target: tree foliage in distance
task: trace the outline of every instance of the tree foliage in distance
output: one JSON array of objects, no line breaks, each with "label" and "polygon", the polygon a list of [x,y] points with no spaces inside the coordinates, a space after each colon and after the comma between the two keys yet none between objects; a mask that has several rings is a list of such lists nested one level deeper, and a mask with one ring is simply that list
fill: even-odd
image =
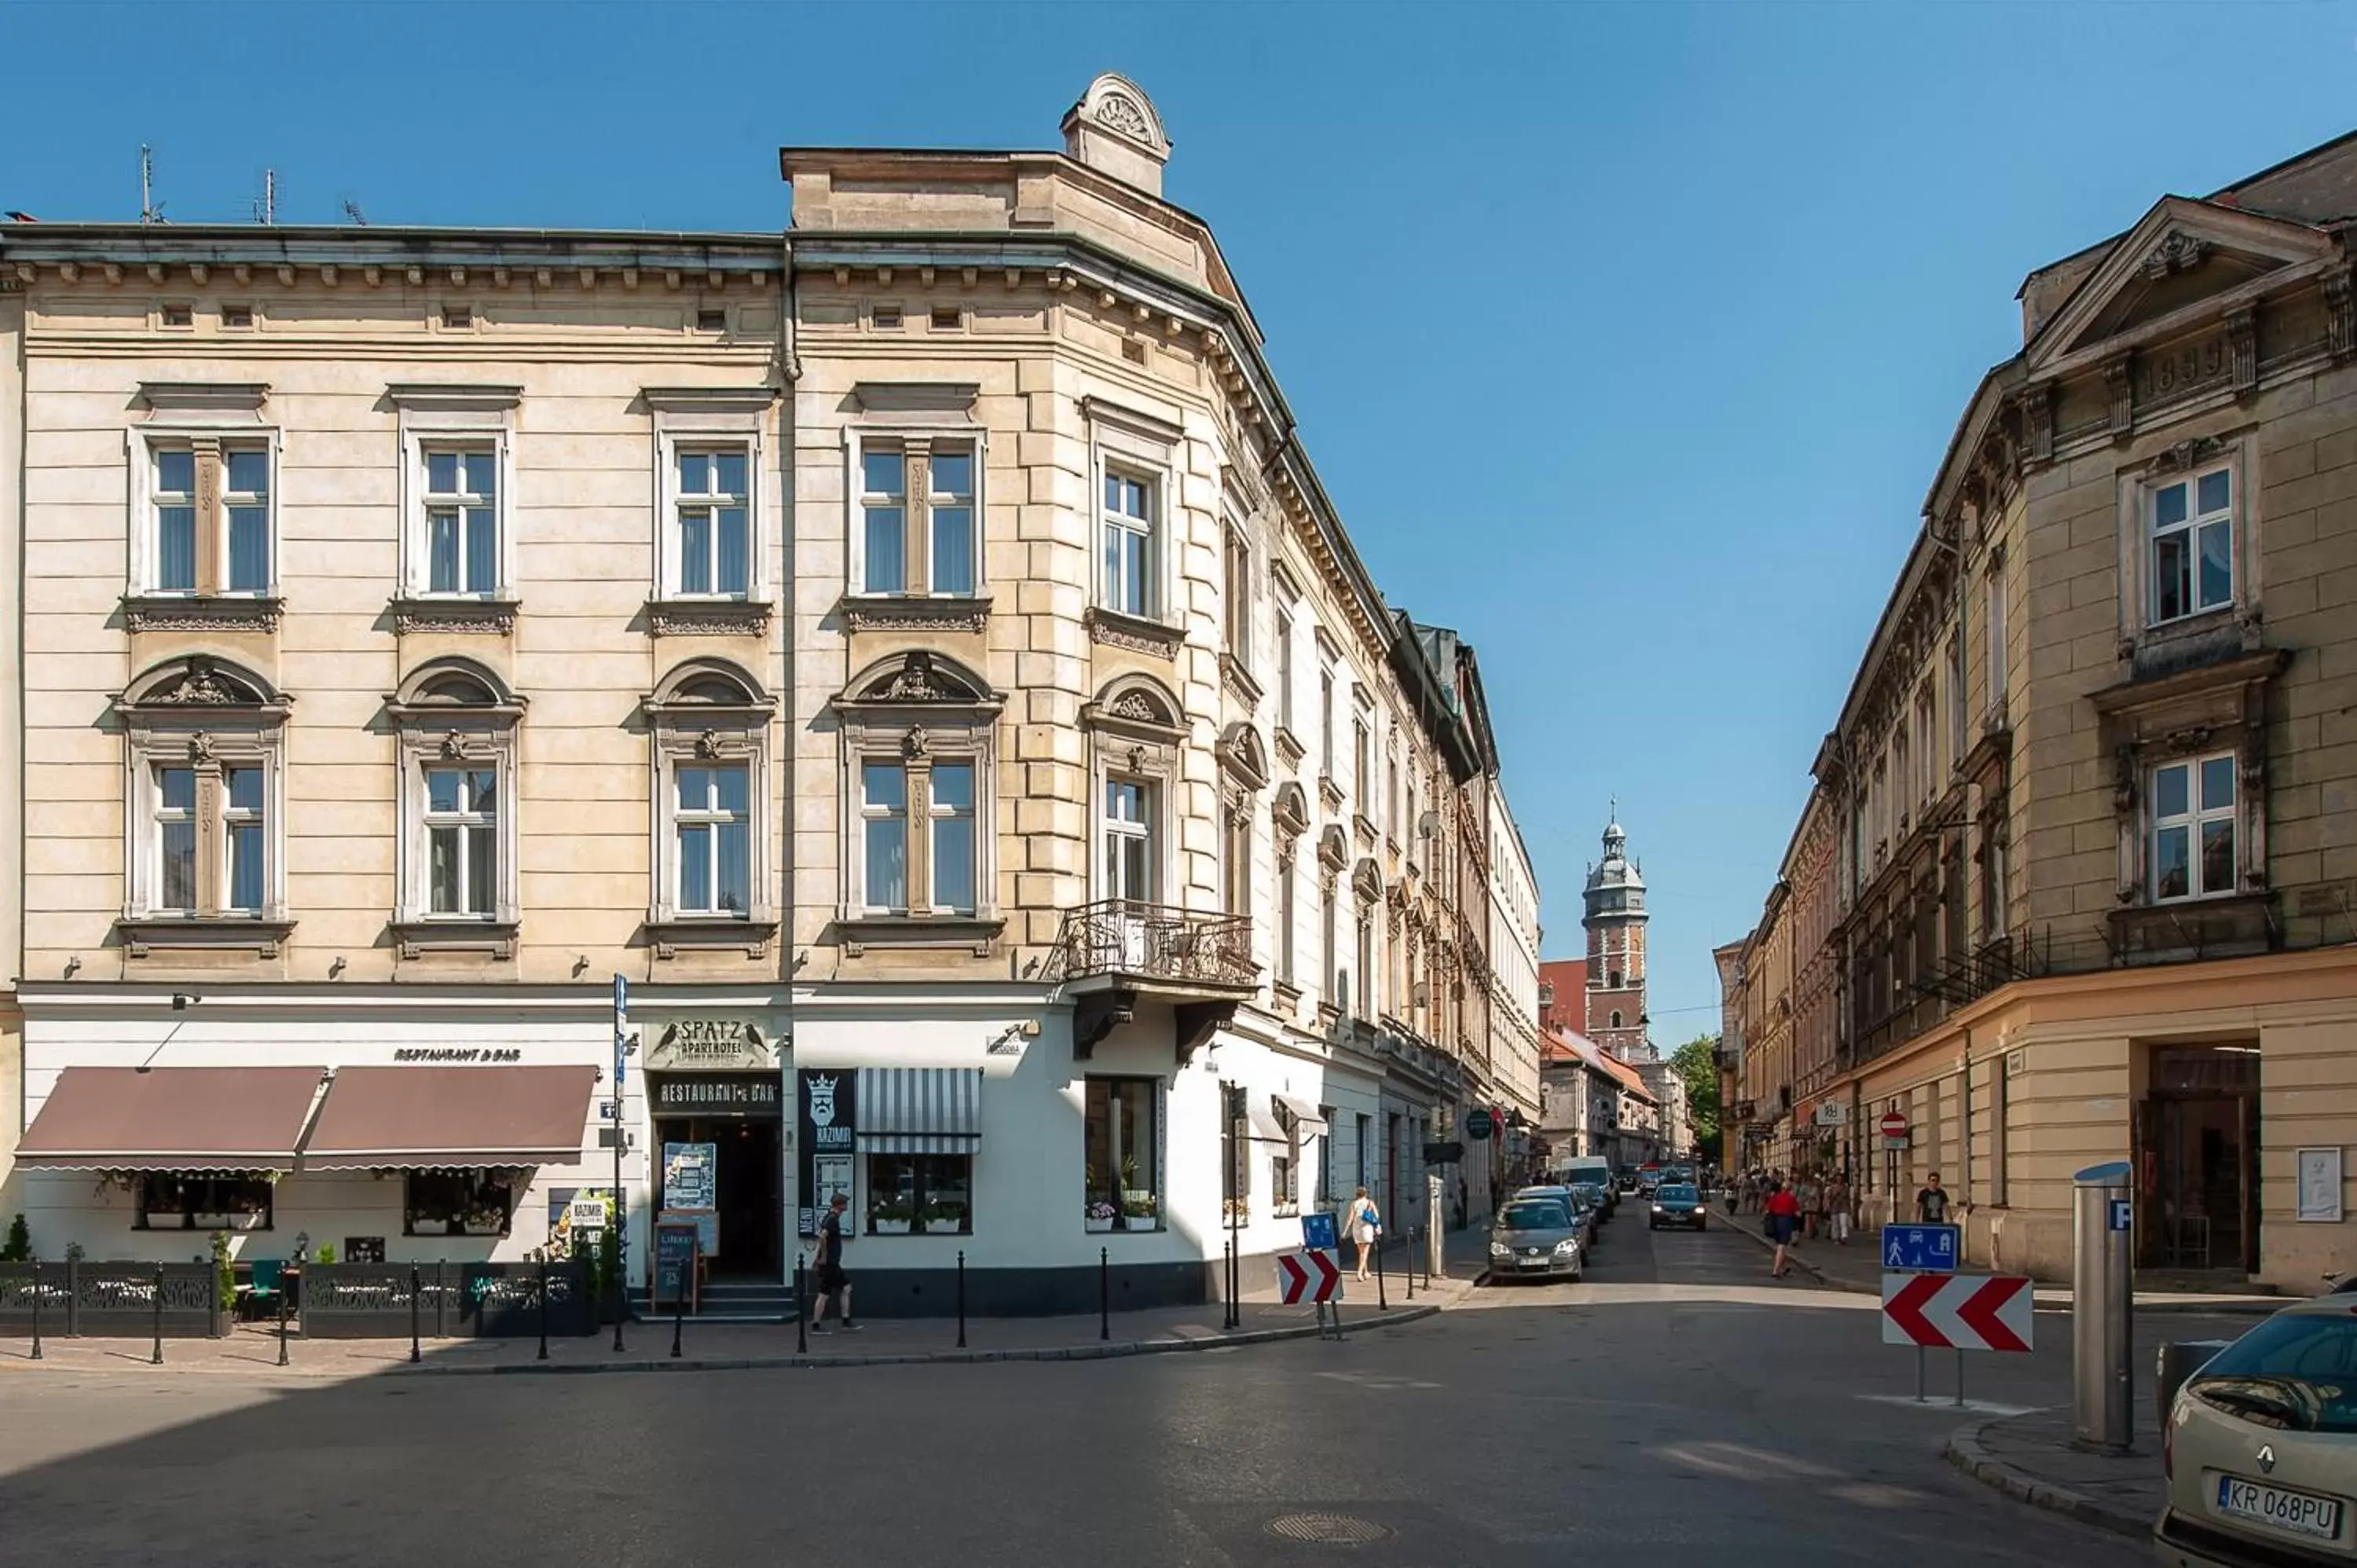
[{"label": "tree foliage in distance", "polygon": [[1696,1146],[1715,1154],[1720,1141],[1721,1115],[1718,1072],[1716,1058],[1717,1037],[1702,1034],[1676,1048],[1670,1059],[1684,1083],[1689,1116]]}]

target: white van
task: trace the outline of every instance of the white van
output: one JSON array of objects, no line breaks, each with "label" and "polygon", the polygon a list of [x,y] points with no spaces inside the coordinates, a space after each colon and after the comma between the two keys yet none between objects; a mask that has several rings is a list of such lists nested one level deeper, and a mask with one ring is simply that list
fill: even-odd
[{"label": "white van", "polygon": [[1572,1156],[1558,1162],[1555,1168],[1558,1179],[1566,1185],[1592,1185],[1601,1189],[1607,1214],[1615,1207],[1618,1194],[1609,1160],[1600,1155]]}]

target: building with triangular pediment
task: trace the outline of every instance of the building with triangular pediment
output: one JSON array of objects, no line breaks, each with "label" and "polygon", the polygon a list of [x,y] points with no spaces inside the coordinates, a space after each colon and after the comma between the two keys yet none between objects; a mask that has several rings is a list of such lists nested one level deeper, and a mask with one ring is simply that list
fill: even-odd
[{"label": "building with triangular pediment", "polygon": [[[1813,898],[1804,831],[1727,978],[1729,1016],[1747,1020],[1737,1098],[1749,1136],[1772,1138],[1796,1166],[1848,1170],[1869,1220],[1892,1214],[1933,1170],[1963,1201],[1970,1256],[1998,1268],[2068,1275],[2072,1173],[2110,1160],[2133,1160],[2136,1262],[2148,1275],[2309,1287],[2350,1250],[2357,1120],[2357,317],[2350,237],[2357,218],[2357,135],[2346,136],[2202,199],[2166,196],[2124,231],[2031,274],[2021,288],[2023,341],[1973,392],[1922,503],[1913,547],[1813,770],[1816,788],[1802,820],[1833,825],[1829,896]],[[1762,1032],[1792,1030],[1791,1051],[1762,1052]]]}]

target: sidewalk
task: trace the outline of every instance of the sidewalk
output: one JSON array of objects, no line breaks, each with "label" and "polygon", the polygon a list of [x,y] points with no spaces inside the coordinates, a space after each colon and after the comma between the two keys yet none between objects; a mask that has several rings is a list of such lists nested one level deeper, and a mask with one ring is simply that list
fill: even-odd
[{"label": "sidewalk", "polygon": [[[1879,1295],[1882,1287],[1878,1230],[1869,1228],[1857,1231],[1846,1247],[1824,1238],[1795,1242],[1787,1254],[1792,1266],[1830,1288]],[[2262,1316],[2269,1315],[2298,1298],[2251,1293],[2199,1293],[2147,1291],[2136,1293],[2135,1305],[2137,1311]],[[1752,1212],[1728,1217],[1720,1204],[1711,1208],[1711,1223],[1745,1234],[1763,1248],[1773,1249],[1763,1231],[1761,1216]],[[2033,1288],[2035,1305],[2048,1309],[2069,1309],[2073,1299],[2068,1285],[2040,1284]]]},{"label": "sidewalk", "polygon": [[2146,1539],[2164,1506],[2166,1485],[2154,1438],[2144,1436],[2139,1450],[2122,1456],[2091,1453],[2072,1447],[2073,1422],[2070,1410],[2058,1408],[1963,1427],[1949,1439],[1944,1455],[1958,1469],[2023,1501],[2138,1540]]},{"label": "sidewalk", "polygon": [[[807,1337],[807,1352],[798,1351],[796,1325],[703,1325],[691,1316],[681,1324],[681,1356],[672,1359],[673,1321],[652,1318],[625,1326],[625,1352],[615,1354],[611,1326],[594,1336],[551,1338],[544,1362],[536,1337],[425,1340],[413,1366],[408,1339],[287,1339],[289,1366],[280,1368],[275,1326],[243,1324],[221,1339],[165,1339],[163,1368],[153,1367],[151,1339],[48,1338],[39,1362],[30,1360],[26,1338],[0,1340],[0,1374],[205,1375],[242,1377],[256,1381],[346,1380],[378,1375],[588,1373],[1085,1359],[1218,1349],[1317,1337],[1313,1308],[1279,1305],[1272,1288],[1247,1290],[1238,1329],[1223,1329],[1220,1304],[1114,1315],[1108,1338],[1098,1316],[967,1320],[963,1348],[955,1319],[888,1319]],[[1415,1322],[1456,1304],[1471,1285],[1455,1277],[1416,1283],[1413,1301],[1405,1276],[1394,1273],[1384,1283],[1388,1310],[1377,1308],[1375,1285],[1347,1281],[1341,1315],[1345,1335]]]}]

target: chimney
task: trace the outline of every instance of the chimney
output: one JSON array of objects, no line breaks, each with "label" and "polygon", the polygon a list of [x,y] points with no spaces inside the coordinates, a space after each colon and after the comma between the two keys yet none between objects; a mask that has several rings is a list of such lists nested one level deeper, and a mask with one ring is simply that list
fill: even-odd
[{"label": "chimney", "polygon": [[1066,154],[1077,161],[1159,199],[1162,193],[1162,174],[1171,148],[1158,115],[1144,91],[1124,77],[1108,71],[1097,77],[1062,120]]}]

